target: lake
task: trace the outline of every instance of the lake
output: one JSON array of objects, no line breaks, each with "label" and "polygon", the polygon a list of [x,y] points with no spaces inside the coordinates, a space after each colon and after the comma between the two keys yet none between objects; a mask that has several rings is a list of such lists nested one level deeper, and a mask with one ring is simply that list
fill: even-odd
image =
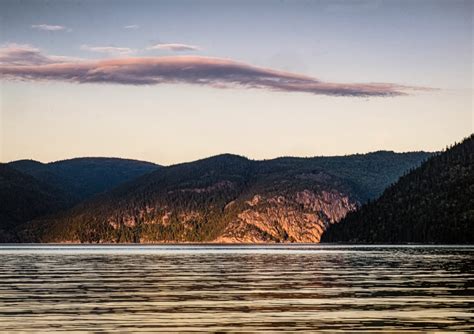
[{"label": "lake", "polygon": [[458,332],[473,331],[474,289],[474,246],[350,246],[318,245],[153,245],[110,246],[72,245],[11,245],[0,245],[0,332],[17,331],[41,332],[55,330],[104,332],[237,331],[353,331],[357,330],[378,331],[448,330]]}]

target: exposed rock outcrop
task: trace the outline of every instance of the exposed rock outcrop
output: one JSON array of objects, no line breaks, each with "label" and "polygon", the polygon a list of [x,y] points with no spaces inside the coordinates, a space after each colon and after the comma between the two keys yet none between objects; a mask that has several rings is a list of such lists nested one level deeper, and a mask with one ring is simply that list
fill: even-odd
[{"label": "exposed rock outcrop", "polygon": [[266,198],[258,193],[245,203],[247,208],[237,214],[233,221],[227,226],[223,234],[217,238],[215,242],[240,242],[244,243],[267,242],[319,242],[322,234],[328,225],[334,223],[345,216],[348,212],[356,209],[358,203],[352,201],[346,196],[335,191],[331,192],[323,191],[318,194],[307,189],[292,196],[285,196],[279,195]]}]

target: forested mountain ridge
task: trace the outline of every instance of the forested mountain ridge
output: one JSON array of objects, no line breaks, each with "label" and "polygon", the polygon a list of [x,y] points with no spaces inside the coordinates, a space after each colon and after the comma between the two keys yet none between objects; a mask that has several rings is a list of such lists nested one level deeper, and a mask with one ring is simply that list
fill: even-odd
[{"label": "forested mountain ridge", "polygon": [[0,240],[7,241],[12,240],[12,236],[10,232],[16,226],[21,223],[43,215],[50,214],[59,210],[65,206],[68,201],[67,196],[59,190],[49,185],[37,180],[31,176],[20,172],[11,167],[6,164],[0,164]]},{"label": "forested mountain ridge", "polygon": [[78,158],[45,164],[32,160],[20,160],[5,164],[0,164],[0,241],[7,241],[18,240],[14,236],[14,231],[17,226],[25,222],[47,215],[53,214],[69,208],[83,200],[101,192],[109,190],[124,182],[129,181],[148,172],[155,170],[161,166],[146,162],[131,160],[111,158]]},{"label": "forested mountain ridge", "polygon": [[385,243],[474,243],[474,134],[460,143],[450,147],[444,152],[429,159],[419,167],[412,170],[401,178],[397,183],[387,189],[380,198],[363,206],[358,210],[349,214],[341,222],[330,227],[323,235],[323,242]]},{"label": "forested mountain ridge", "polygon": [[375,197],[407,170],[417,165],[433,154],[424,152],[400,153],[382,151],[373,153],[334,157],[296,158],[283,158],[261,161],[256,161],[230,154],[225,154],[193,162],[164,167],[124,184],[113,190],[90,199],[63,213],[24,225],[18,233],[20,241],[60,242],[288,242],[318,242],[322,233],[328,225],[336,222],[368,199]]},{"label": "forested mountain ridge", "polygon": [[144,174],[154,171],[161,166],[148,162],[128,159],[93,157],[89,158],[77,158],[47,163],[43,163],[32,160],[19,160],[8,163],[9,166],[14,168],[62,191],[69,195],[72,205],[94,195],[111,189],[122,183],[133,179]]}]

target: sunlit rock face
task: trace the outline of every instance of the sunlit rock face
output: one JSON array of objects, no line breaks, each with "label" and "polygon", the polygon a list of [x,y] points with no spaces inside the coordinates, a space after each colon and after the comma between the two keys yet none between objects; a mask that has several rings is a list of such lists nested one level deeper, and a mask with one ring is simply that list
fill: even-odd
[{"label": "sunlit rock face", "polygon": [[[238,198],[225,204],[222,209],[216,208],[223,213],[218,216],[224,229],[215,237],[207,241],[211,242],[222,243],[277,243],[293,242],[310,243],[319,242],[322,234],[329,224],[335,223],[341,219],[350,211],[356,209],[358,202],[351,200],[349,196],[335,190],[327,191],[317,191],[305,189],[288,194],[256,194],[247,198]],[[179,231],[170,239],[155,239],[152,235],[144,233],[140,237],[140,242],[176,242],[189,241],[188,235],[193,229],[196,224],[208,224],[205,210],[183,209],[172,211],[166,205],[165,209],[152,209],[148,207],[135,216],[127,215],[122,216],[119,223],[110,217],[108,221],[110,226],[115,230],[125,227],[132,228],[142,225],[143,227],[153,225],[154,228],[168,228],[172,222],[180,227]],[[194,192],[200,196],[209,195],[222,190],[221,186],[211,186],[204,191]],[[219,182],[218,184],[230,186],[230,183]]]},{"label": "sunlit rock face", "polygon": [[351,201],[349,197],[335,191],[330,192],[324,191],[318,193],[308,190],[304,190],[292,195],[284,196],[280,195],[267,197],[257,194],[252,199],[245,202],[246,208],[240,212],[226,228],[223,234],[217,238],[215,242],[241,242],[245,243],[266,242],[319,242],[322,234],[328,225],[336,222],[342,218],[350,211],[355,209],[358,205],[355,201]]},{"label": "sunlit rock face", "polygon": [[[104,220],[92,216],[85,220],[95,222],[84,226],[68,239],[77,242],[115,242],[163,243],[176,242],[249,243],[317,243],[328,226],[337,222],[345,216],[348,212],[357,208],[359,202],[342,190],[335,187],[321,184],[319,179],[311,184],[305,179],[306,188],[300,184],[292,190],[288,190],[289,179],[281,178],[265,184],[258,194],[253,187],[259,187],[258,183],[247,189],[237,183],[223,179],[212,182],[202,187],[184,187],[166,191],[158,200],[152,201],[143,195],[143,202],[128,203],[118,211],[114,205]],[[62,242],[61,238],[47,241]],[[102,237],[94,239],[97,234]]]}]

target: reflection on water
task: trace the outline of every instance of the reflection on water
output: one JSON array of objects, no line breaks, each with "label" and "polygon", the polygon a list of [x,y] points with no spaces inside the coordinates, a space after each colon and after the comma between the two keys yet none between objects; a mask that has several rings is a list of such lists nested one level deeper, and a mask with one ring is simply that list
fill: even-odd
[{"label": "reflection on water", "polygon": [[22,331],[43,332],[47,330],[163,332],[176,331],[231,331],[366,330],[370,331],[433,330],[472,331],[472,314],[474,306],[474,247],[400,247],[386,246],[370,247],[302,245],[268,246],[38,246],[0,245],[0,331]]}]

